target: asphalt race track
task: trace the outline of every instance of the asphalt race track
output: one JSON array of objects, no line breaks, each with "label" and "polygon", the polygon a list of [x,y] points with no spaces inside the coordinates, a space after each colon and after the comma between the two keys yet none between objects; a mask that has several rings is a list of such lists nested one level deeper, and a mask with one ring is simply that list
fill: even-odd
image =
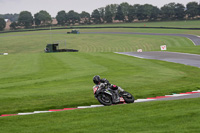
[{"label": "asphalt race track", "polygon": [[158,101],[167,100],[172,100],[183,99],[192,98],[196,98],[200,97],[200,93],[196,93],[198,94],[186,95],[176,97],[172,97],[166,98],[158,99]]},{"label": "asphalt race track", "polygon": [[[182,53],[170,52],[157,51],[153,52],[117,52],[115,53],[126,55],[135,57],[139,58],[152,59],[165,61],[177,63],[193,66],[198,67],[200,68],[200,55],[192,54]],[[184,95],[183,95],[176,97],[167,97],[156,99],[154,100],[174,100],[178,99],[195,98],[200,97],[200,96],[199,92],[198,94]],[[148,101],[144,101],[142,102],[146,102]]]},{"label": "asphalt race track", "polygon": [[155,51],[153,52],[116,52],[116,53],[132,56],[140,58],[153,59],[165,61],[177,63],[193,66],[198,67],[200,68],[200,55],[192,54],[183,53],[171,52]]}]

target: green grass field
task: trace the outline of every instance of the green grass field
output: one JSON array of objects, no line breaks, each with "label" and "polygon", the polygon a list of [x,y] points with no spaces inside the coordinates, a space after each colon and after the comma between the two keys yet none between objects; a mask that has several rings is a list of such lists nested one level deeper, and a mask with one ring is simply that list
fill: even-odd
[{"label": "green grass field", "polygon": [[[44,48],[45,48],[46,44],[58,41],[62,41],[66,40],[67,48],[72,48],[77,49],[81,52],[117,52],[132,51],[136,51],[141,48],[145,51],[156,51],[160,50],[160,45],[167,45],[169,51],[189,52],[198,54],[200,51],[199,46],[194,46],[190,40],[186,38],[182,37],[164,36],[157,36],[137,35],[105,34],[84,34],[74,35],[66,34],[67,30],[55,30],[51,31],[42,31],[28,32],[12,33],[8,33],[0,35],[2,45],[0,45],[0,52],[6,52],[15,54],[16,53],[39,53],[43,52]],[[148,29],[90,29],[86,30],[81,30],[81,32],[92,32],[96,31],[101,32],[109,32],[107,31],[115,32],[113,31],[120,32],[135,32],[156,33],[175,33],[190,34],[194,31],[196,35],[200,35],[200,31],[182,30],[170,30]],[[62,48],[65,48],[65,45],[63,43]]]},{"label": "green grass field", "polygon": [[[75,107],[83,105],[99,104],[93,95],[92,85],[93,87],[92,77],[97,74],[110,80],[110,82],[118,85],[134,95],[136,99],[196,90],[200,89],[199,78],[200,72],[199,68],[168,62],[153,60],[141,59],[113,53],[116,52],[135,51],[141,47],[144,51],[159,51],[160,45],[167,44],[168,51],[174,51],[200,54],[200,47],[195,45],[188,39],[182,37],[131,35],[89,34],[67,35],[65,30],[56,30],[51,32],[45,31],[0,34],[0,52],[9,52],[8,56],[0,56],[0,114],[7,114],[23,112],[30,112],[42,110],[55,109],[71,107]],[[76,110],[26,116],[22,116],[0,117],[0,130],[4,132],[72,132],[112,132],[199,132],[199,111],[198,104],[199,98],[183,100],[151,102],[90,109]],[[44,53],[43,50],[47,43],[59,40],[67,40],[67,48],[79,49],[79,53]],[[84,32],[101,31],[109,31],[133,32],[176,33],[183,33],[188,34],[194,32],[189,30],[162,30],[154,29],[150,30],[140,29],[94,29],[86,30],[85,28]],[[199,30],[192,34],[199,34]]]},{"label": "green grass field", "polygon": [[77,133],[79,132],[84,133],[91,133],[95,132],[99,133],[106,132],[115,132],[122,133],[120,132],[128,133],[132,132],[141,133],[150,133],[154,132],[159,133],[170,133],[174,132],[179,133],[185,132],[198,133],[199,131],[200,114],[199,103],[199,98],[197,99],[178,100],[172,101],[162,101],[142,103],[138,103],[126,105],[122,105],[107,107],[96,108],[75,110],[69,111],[57,112],[24,116],[18,116],[6,117],[0,118],[1,124],[0,129],[5,132],[26,133],[33,133],[37,132],[46,133],[46,132],[53,133],[57,132],[62,133],[70,132]]}]

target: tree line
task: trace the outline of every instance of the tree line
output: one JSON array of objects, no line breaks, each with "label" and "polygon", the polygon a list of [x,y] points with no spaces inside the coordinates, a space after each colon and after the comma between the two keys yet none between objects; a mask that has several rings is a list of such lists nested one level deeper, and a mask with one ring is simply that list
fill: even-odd
[{"label": "tree line", "polygon": [[[148,21],[171,20],[195,19],[197,19],[199,15],[200,17],[200,5],[196,2],[191,2],[187,3],[186,8],[183,4],[179,3],[175,3],[173,2],[165,5],[160,8],[157,7],[150,4],[146,4],[142,5],[138,4],[131,5],[126,2],[124,2],[120,4],[111,4],[104,7],[93,10],[91,14],[87,12],[83,11],[79,14],[73,10],[68,11],[70,12],[66,12],[63,10],[58,12],[56,16],[56,19],[59,25],[66,26],[64,25],[85,24],[91,24],[112,23],[116,21],[116,20],[122,22],[132,22],[136,20],[139,21]],[[40,26],[44,26],[51,25],[52,19],[51,15],[46,11],[42,10],[32,16],[32,14],[28,11],[23,11],[19,14],[17,14],[11,15],[13,14],[0,15],[0,26],[0,31],[4,29],[5,22],[2,21],[4,21],[1,17],[8,18],[12,18],[11,21],[13,21],[10,27],[14,30],[17,26],[21,26],[27,28],[34,26],[32,25]],[[17,18],[17,22],[12,20],[16,20],[16,16]]]}]

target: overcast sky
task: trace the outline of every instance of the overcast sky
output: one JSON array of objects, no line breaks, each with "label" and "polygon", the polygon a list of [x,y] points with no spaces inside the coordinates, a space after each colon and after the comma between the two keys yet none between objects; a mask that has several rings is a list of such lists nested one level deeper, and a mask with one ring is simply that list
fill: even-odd
[{"label": "overcast sky", "polygon": [[79,13],[83,12],[81,11],[85,11],[91,13],[92,13],[93,10],[101,7],[105,7],[106,5],[113,4],[119,4],[123,2],[126,2],[132,5],[137,4],[151,4],[160,8],[161,7],[164,5],[172,2],[184,4],[186,7],[186,4],[193,1],[198,2],[200,1],[200,0],[0,0],[0,14],[13,13],[18,13],[18,14],[22,11],[30,11],[32,14],[33,15],[41,10],[45,10],[50,13],[51,16],[54,17],[56,16],[58,11],[65,10],[67,13],[69,10],[73,10]]}]

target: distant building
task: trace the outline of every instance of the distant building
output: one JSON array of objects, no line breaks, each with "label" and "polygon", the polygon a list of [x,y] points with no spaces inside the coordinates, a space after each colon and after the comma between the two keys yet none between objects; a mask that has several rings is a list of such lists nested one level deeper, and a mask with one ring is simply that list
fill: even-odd
[{"label": "distant building", "polygon": [[10,25],[12,22],[8,19],[4,19],[6,23],[5,31],[6,30],[10,30]]},{"label": "distant building", "polygon": [[54,18],[53,18],[51,23],[54,25],[57,25],[58,23],[56,19]]}]

